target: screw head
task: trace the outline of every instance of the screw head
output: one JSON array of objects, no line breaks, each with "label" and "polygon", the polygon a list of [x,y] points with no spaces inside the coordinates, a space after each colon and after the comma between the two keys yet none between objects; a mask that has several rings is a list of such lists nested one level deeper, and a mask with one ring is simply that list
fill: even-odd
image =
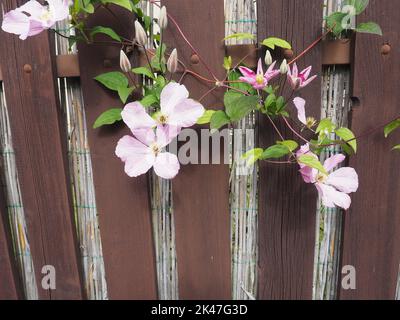
[{"label": "screw head", "polygon": [[26,73],[30,74],[32,71],[32,66],[29,64],[25,64],[23,67],[23,71]]},{"label": "screw head", "polygon": [[384,44],[381,48],[381,54],[383,55],[387,55],[389,54],[391,50],[391,46],[388,44]]},{"label": "screw head", "polygon": [[191,64],[195,64],[193,65],[199,64],[200,60],[200,59],[197,54],[193,54],[190,58],[190,60]]}]

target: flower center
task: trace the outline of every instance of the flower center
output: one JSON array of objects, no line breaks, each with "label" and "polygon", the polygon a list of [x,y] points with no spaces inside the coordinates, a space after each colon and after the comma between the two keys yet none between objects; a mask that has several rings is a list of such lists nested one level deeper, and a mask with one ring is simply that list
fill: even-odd
[{"label": "flower center", "polygon": [[150,147],[153,152],[155,155],[156,156],[160,153],[161,149],[160,148],[157,144],[158,143],[153,143]]},{"label": "flower center", "polygon": [[315,118],[311,117],[307,117],[306,121],[306,125],[308,129],[309,127],[310,129],[316,125],[316,121]]},{"label": "flower center", "polygon": [[161,114],[160,114],[158,118],[159,123],[164,125],[167,124],[168,118],[168,116]]},{"label": "flower center", "polygon": [[327,175],[322,173],[318,173],[317,178],[318,179],[316,179],[318,183],[325,183],[328,178],[328,176]]},{"label": "flower center", "polygon": [[52,13],[47,9],[46,11],[45,9],[40,17],[40,20],[44,22],[48,22],[48,21],[52,20]]},{"label": "flower center", "polygon": [[258,74],[256,77],[256,83],[260,85],[262,85],[264,82],[264,76],[262,74]]}]

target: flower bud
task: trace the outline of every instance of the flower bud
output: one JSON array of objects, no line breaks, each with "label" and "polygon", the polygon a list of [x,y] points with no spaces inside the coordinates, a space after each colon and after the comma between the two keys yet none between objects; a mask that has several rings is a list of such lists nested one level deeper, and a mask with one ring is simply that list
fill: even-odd
[{"label": "flower bud", "polygon": [[265,56],[265,60],[264,60],[266,65],[268,66],[272,64],[273,61],[272,56],[269,50],[268,49]]},{"label": "flower bud", "polygon": [[167,62],[167,68],[170,73],[174,73],[177,71],[178,67],[178,58],[177,49],[174,49],[171,54]]},{"label": "flower bud", "polygon": [[134,26],[135,24],[135,38],[138,44],[142,46],[145,46],[147,42],[147,36],[146,32],[140,23],[136,20]]},{"label": "flower bud", "polygon": [[288,71],[288,64],[286,59],[284,59],[280,67],[280,73],[282,74],[286,74]]},{"label": "flower bud", "polygon": [[159,25],[161,29],[166,29],[168,24],[168,21],[167,10],[165,6],[163,6],[160,11],[159,21]]},{"label": "flower bud", "polygon": [[127,56],[123,50],[121,50],[120,53],[120,66],[121,70],[125,72],[126,73],[130,71],[132,67],[130,62]]}]

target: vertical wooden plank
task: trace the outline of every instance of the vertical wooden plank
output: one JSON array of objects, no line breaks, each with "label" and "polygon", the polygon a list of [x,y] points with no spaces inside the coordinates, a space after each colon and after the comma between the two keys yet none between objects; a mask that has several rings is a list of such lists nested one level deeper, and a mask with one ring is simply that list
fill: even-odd
[{"label": "vertical wooden plank", "polygon": [[[359,139],[359,152],[350,159],[350,165],[356,169],[359,175],[360,185],[358,192],[353,196],[353,203],[350,209],[345,215],[343,265],[353,265],[357,273],[357,290],[341,290],[341,299],[394,299],[400,258],[400,174],[398,153],[390,152],[392,146],[399,142],[400,136],[397,132],[388,140],[384,139],[381,129],[368,136]],[[400,84],[397,71],[400,67],[400,2],[388,0],[370,1],[370,6],[357,22],[374,20],[380,24],[384,32],[384,37],[358,34],[356,40],[356,52],[354,64],[354,90],[353,95],[359,99],[359,105],[354,107],[352,114],[352,130],[359,134],[364,133],[400,115],[399,108],[398,95],[400,91]],[[380,50],[383,43],[391,43],[391,53],[386,56],[381,55]]]},{"label": "vertical wooden plank", "polygon": [[[34,261],[37,283],[40,284],[43,276],[41,272],[43,265],[55,266],[56,276],[56,290],[48,291],[39,286],[39,298],[44,299],[79,299],[83,298],[78,259],[70,192],[70,185],[68,180],[64,133],[61,123],[61,117],[55,82],[52,48],[48,33],[45,32],[23,42],[13,35],[0,32],[0,54],[6,97],[10,113],[10,120],[23,199],[27,221],[28,235]],[[3,2],[5,11],[14,9],[21,1],[7,0]]]},{"label": "vertical wooden plank", "polygon": [[[227,165],[190,165],[182,167],[179,175],[173,181],[173,198],[176,228],[176,238],[178,262],[179,290],[179,296],[183,299],[231,299],[231,291],[229,193],[229,169]],[[224,55],[224,49],[222,40],[224,36],[224,4],[222,0],[217,1],[211,0],[202,1],[190,0],[183,1],[177,0],[163,0],[163,4],[167,6],[169,13],[173,15],[186,35],[219,79],[225,78],[222,63]],[[202,65],[190,63],[190,58],[193,53],[182,39],[174,25],[170,22],[166,37],[168,45],[177,47],[180,57],[189,68],[208,77],[210,76]],[[211,87],[188,76],[184,83],[188,88],[192,98],[198,99]],[[209,109],[222,108],[223,104],[222,98],[223,90],[217,90],[201,102]]]},{"label": "vertical wooden plank", "polygon": [[[88,136],[91,153],[99,223],[101,231],[108,292],[111,299],[157,299],[154,250],[151,225],[151,214],[149,203],[147,177],[129,178],[124,172],[123,164],[115,155],[115,148],[119,139],[126,134],[130,134],[129,130],[123,123],[112,127],[93,130],[92,126],[98,116],[107,109],[121,105],[118,97],[97,83],[93,78],[102,73],[119,69],[119,56],[120,46],[88,45],[80,44],[78,48],[79,52],[82,87],[88,124]],[[112,11],[118,16],[118,20],[105,9],[99,9],[89,22],[88,27],[97,25],[108,26],[112,28],[119,34],[127,38],[132,38],[134,29],[133,24],[134,20],[131,13],[126,10],[113,6]]]},{"label": "vertical wooden plank", "polygon": [[9,226],[6,211],[6,204],[5,199],[3,195],[2,189],[0,189],[0,300],[13,300],[17,299],[22,298],[22,292],[19,281],[18,277],[18,273],[15,262],[15,258],[13,254],[12,247],[12,239],[9,230]]},{"label": "vertical wooden plank", "polygon": [[[259,299],[310,299],[312,295],[313,267],[315,228],[315,219],[317,192],[313,186],[304,184],[298,172],[298,166],[286,167],[260,163],[259,216],[259,228],[260,232],[259,249],[260,258],[259,285]],[[301,1],[291,0],[259,0],[258,5],[258,38],[260,42],[268,36],[274,36],[284,38],[291,42],[296,54],[300,53],[321,34],[322,16],[322,2],[318,0],[305,0]],[[320,80],[316,80],[310,85],[301,91],[301,96],[307,100],[307,113],[319,119],[321,106],[321,87]],[[274,144],[279,139],[265,118],[261,116],[259,126],[259,132],[260,146],[267,147]],[[320,48],[316,47],[298,62],[299,67],[313,66],[313,74],[321,72],[321,61]],[[279,127],[287,138],[294,138],[281,122]]]}]

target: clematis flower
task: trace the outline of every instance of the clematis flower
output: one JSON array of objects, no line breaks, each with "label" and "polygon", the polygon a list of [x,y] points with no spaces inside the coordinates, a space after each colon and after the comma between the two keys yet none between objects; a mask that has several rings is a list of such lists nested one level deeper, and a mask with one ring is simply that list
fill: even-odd
[{"label": "clematis flower", "polygon": [[291,86],[293,90],[298,90],[305,87],[313,81],[317,76],[318,75],[315,75],[309,78],[312,68],[312,66],[310,66],[299,73],[298,68],[296,63],[295,62],[291,70],[289,66],[288,73],[288,79]]},{"label": "clematis flower", "polygon": [[27,37],[36,35],[47,29],[51,28],[56,22],[66,19],[69,14],[69,0],[47,0],[48,5],[44,6],[34,0],[30,0],[30,1],[21,6],[16,9],[9,12],[4,15],[2,26],[3,31],[19,35],[20,39],[25,40]]},{"label": "clematis flower", "polygon": [[131,177],[136,177],[147,172],[153,167],[156,174],[165,179],[171,179],[175,177],[179,171],[180,165],[177,156],[171,153],[162,150],[171,142],[171,140],[166,133],[164,127],[158,126],[155,131],[152,129],[148,129],[136,138],[129,135],[122,137],[119,141],[116,148],[115,153],[125,164],[125,173]]},{"label": "clematis flower", "polygon": [[[327,207],[333,208],[337,206],[347,210],[351,204],[351,199],[349,194],[357,191],[359,185],[357,172],[352,168],[348,167],[344,167],[332,172],[332,170],[345,160],[345,156],[342,154],[337,154],[325,160],[323,165],[328,174],[323,173],[313,168],[308,167],[300,163],[300,172],[303,178],[306,183],[313,183],[317,189],[322,201],[323,205]],[[297,157],[306,154],[318,157],[310,151],[308,143],[297,152]]]},{"label": "clematis flower", "polygon": [[300,122],[306,126],[306,127],[311,128],[316,125],[316,120],[312,117],[306,117],[305,110],[305,106],[306,102],[303,98],[297,97],[295,98],[294,98],[293,102],[297,110],[298,118]]},{"label": "clematis flower", "polygon": [[124,121],[135,135],[140,133],[141,131],[161,125],[166,127],[165,129],[171,137],[177,136],[182,128],[193,126],[204,113],[205,111],[204,107],[198,102],[188,98],[189,94],[185,86],[177,83],[168,83],[161,92],[160,103],[161,110],[156,114],[154,118],[150,116],[140,102],[135,102],[127,104],[121,114]]},{"label": "clematis flower", "polygon": [[238,67],[243,76],[243,77],[238,78],[242,81],[248,83],[253,86],[253,88],[258,90],[260,89],[264,89],[273,78],[280,74],[280,70],[274,70],[275,64],[276,66],[276,61],[271,64],[265,74],[264,73],[262,65],[262,61],[263,60],[259,59],[258,64],[257,73],[250,69],[245,67]]}]

